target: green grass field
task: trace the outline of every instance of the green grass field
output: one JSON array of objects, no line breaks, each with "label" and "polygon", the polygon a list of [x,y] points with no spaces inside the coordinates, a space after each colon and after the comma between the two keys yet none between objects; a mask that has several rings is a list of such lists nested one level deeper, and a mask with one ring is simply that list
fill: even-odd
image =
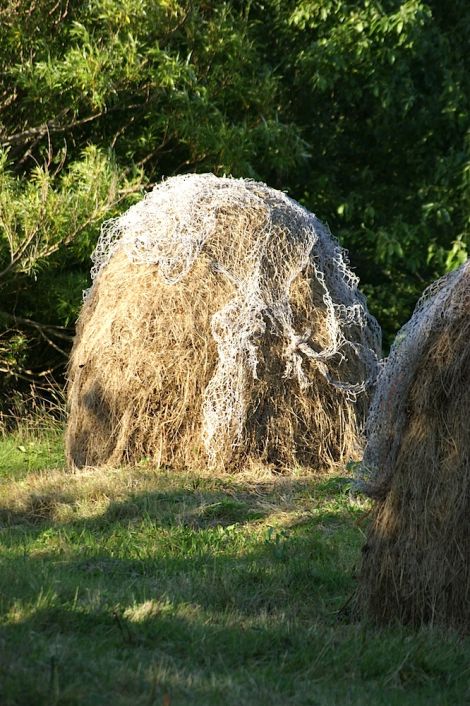
[{"label": "green grass field", "polygon": [[129,469],[85,471],[71,474],[64,471],[60,434],[39,439],[8,436],[0,441],[0,526],[1,548],[0,602],[0,704],[32,706],[84,705],[145,706],[392,705],[454,706],[470,703],[470,641],[433,629],[415,631],[398,627],[380,629],[355,621],[348,610],[367,517],[368,503],[350,492],[350,482],[344,469],[328,477],[245,475],[238,476],[172,473],[145,465]]}]

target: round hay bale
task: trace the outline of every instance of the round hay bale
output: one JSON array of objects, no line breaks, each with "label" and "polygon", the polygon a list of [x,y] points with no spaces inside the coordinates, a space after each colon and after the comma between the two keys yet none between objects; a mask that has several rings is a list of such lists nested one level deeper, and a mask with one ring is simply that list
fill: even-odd
[{"label": "round hay bale", "polygon": [[470,261],[457,270],[438,281],[425,292],[412,317],[398,335],[387,362],[379,376],[367,426],[368,439],[364,457],[361,482],[366,492],[375,499],[370,529],[364,549],[358,594],[359,603],[363,611],[381,622],[396,620],[411,624],[438,623],[470,631]]},{"label": "round hay bale", "polygon": [[349,270],[345,253],[315,216],[280,192],[256,182],[204,175],[187,175],[166,180],[122,216],[105,224],[94,255],[93,282],[83,305],[69,367],[68,401],[69,411],[66,439],[68,462],[73,466],[117,464],[149,457],[158,464],[193,466],[212,464],[234,468],[254,460],[280,467],[301,464],[320,468],[358,452],[358,431],[368,404],[368,389],[375,378],[381,332],[357,289],[357,279]]}]

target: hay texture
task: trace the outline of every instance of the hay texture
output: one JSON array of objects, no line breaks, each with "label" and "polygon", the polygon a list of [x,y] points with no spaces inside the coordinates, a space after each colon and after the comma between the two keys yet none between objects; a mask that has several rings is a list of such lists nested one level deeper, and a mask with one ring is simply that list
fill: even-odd
[{"label": "hay texture", "polygon": [[470,631],[470,261],[429,288],[422,297],[411,319],[399,333],[388,360],[379,377],[368,423],[368,438],[363,465],[362,485],[368,494],[376,500],[372,513],[372,522],[364,550],[358,597],[361,609],[381,622],[395,620],[415,624],[436,623]]},{"label": "hay texture", "polygon": [[159,464],[193,466],[212,464],[233,468],[254,460],[279,467],[299,464],[320,467],[357,453],[359,427],[368,405],[368,388],[376,376],[381,330],[370,315],[342,250],[318,219],[284,194],[261,183],[206,175],[187,175],[166,180],[122,216],[105,224],[94,255],[93,284],[84,301],[69,368],[67,452],[71,466],[132,463],[147,456]]}]

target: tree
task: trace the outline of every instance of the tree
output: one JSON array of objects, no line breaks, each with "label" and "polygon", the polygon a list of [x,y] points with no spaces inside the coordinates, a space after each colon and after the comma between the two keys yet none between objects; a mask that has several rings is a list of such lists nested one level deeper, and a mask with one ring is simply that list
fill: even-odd
[{"label": "tree", "polygon": [[285,4],[274,0],[270,5],[276,28],[273,60],[290,86],[290,112],[312,154],[291,188],[328,223],[348,248],[389,341],[408,314],[426,284],[466,260],[470,243],[469,220],[469,172],[470,168],[469,115],[470,80],[468,47],[470,40],[470,6],[466,3],[424,2],[420,0],[362,0],[356,3],[339,0],[305,0]]},{"label": "tree", "polygon": [[[79,3],[38,0],[32,4],[12,3],[1,17],[5,30],[0,115],[2,121],[0,140],[5,151],[2,166],[3,192],[1,211],[0,261],[5,272],[0,281],[0,316],[4,322],[2,370],[15,378],[38,374],[63,365],[56,339],[71,335],[63,328],[71,325],[81,300],[79,291],[86,286],[89,257],[103,219],[129,204],[129,194],[138,192],[166,174],[197,170],[262,178],[268,171],[281,186],[283,173],[306,158],[305,149],[295,124],[284,124],[280,112],[280,82],[270,65],[259,60],[257,47],[249,34],[250,19],[226,3],[185,7],[184,3],[135,0],[120,3],[104,0]],[[50,286],[54,287],[55,301],[50,302]],[[47,340],[51,349],[36,345]]]},{"label": "tree", "polygon": [[251,177],[286,190],[325,220],[347,249],[389,341],[427,283],[466,259],[469,242],[469,58],[470,6],[462,0],[449,4],[439,0],[243,0],[184,3],[178,0],[32,0],[12,0],[0,13],[3,40],[0,49],[0,143],[4,151],[1,165],[0,260],[0,314],[3,327],[0,340],[0,367],[9,374],[8,389],[22,376],[64,366],[56,346],[67,352],[67,340],[87,281],[90,257],[102,220],[123,209],[161,177],[194,170]]}]

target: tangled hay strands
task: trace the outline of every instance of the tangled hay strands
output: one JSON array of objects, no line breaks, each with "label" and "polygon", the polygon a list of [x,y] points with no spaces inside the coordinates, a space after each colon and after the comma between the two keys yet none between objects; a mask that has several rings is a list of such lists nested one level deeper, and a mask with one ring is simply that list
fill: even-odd
[{"label": "tangled hay strands", "polygon": [[470,628],[470,261],[432,286],[424,294],[411,319],[399,333],[388,360],[379,377],[368,423],[368,440],[364,457],[362,483],[367,493],[377,500],[372,513],[372,521],[364,551],[358,594],[361,609],[383,622],[397,619],[417,625],[428,622],[449,625],[468,633]]},{"label": "tangled hay strands", "polygon": [[94,255],[93,282],[82,309],[69,368],[67,447],[70,464],[78,466],[134,461],[147,456],[160,464],[195,466],[214,464],[234,468],[252,461],[284,466],[299,464],[320,467],[357,452],[359,426],[368,404],[368,388],[375,379],[381,331],[368,310],[342,250],[315,216],[282,193],[255,182],[207,175],[178,176],[165,181],[120,217],[105,224]]}]

